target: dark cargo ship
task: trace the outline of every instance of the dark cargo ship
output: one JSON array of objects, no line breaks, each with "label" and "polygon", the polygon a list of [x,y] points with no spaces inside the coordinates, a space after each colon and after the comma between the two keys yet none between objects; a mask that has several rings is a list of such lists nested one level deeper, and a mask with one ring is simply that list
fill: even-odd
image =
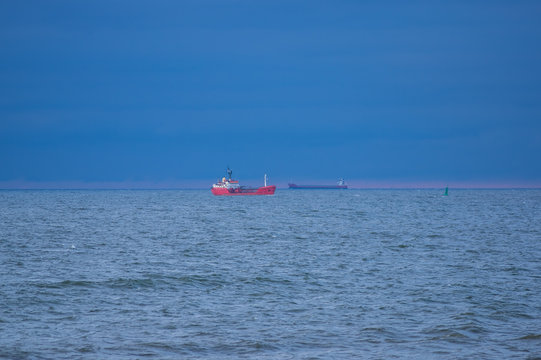
[{"label": "dark cargo ship", "polygon": [[345,183],[343,179],[340,179],[337,184],[338,185],[299,185],[292,183],[288,183],[289,189],[346,189],[349,187]]}]

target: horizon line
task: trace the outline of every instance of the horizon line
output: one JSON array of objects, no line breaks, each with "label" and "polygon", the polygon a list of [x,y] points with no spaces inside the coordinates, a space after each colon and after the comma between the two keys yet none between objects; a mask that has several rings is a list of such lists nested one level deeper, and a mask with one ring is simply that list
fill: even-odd
[{"label": "horizon line", "polygon": [[[188,181],[70,181],[31,181],[19,180],[17,181],[0,181],[0,190],[203,190],[210,189],[212,185],[205,181],[198,180]],[[367,181],[357,180],[353,180],[346,183],[349,189],[442,189],[447,187],[457,189],[541,189],[541,181],[511,181],[507,180],[493,181],[424,181],[398,180],[394,181],[384,180],[373,180]],[[278,189],[288,189],[288,182],[279,181],[275,183]],[[247,181],[245,185],[254,186],[261,186],[260,182]]]}]

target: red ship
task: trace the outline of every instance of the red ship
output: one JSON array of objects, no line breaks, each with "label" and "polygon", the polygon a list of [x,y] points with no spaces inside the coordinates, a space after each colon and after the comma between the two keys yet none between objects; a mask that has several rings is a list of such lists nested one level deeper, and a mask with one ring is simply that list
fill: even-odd
[{"label": "red ship", "polygon": [[264,186],[257,188],[251,188],[239,185],[239,181],[231,179],[232,172],[228,167],[227,171],[228,175],[228,179],[225,177],[221,178],[223,179],[212,186],[211,191],[214,195],[219,196],[233,196],[256,195],[272,195],[275,193],[276,187],[275,185],[271,185],[267,186],[267,176],[265,173],[264,180]]}]

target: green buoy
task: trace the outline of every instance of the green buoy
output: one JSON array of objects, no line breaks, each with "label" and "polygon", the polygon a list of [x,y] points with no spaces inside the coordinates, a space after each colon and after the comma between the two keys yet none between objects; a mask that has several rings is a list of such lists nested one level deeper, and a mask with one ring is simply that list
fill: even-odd
[{"label": "green buoy", "polygon": [[448,196],[448,187],[446,187],[445,190],[444,196]]}]

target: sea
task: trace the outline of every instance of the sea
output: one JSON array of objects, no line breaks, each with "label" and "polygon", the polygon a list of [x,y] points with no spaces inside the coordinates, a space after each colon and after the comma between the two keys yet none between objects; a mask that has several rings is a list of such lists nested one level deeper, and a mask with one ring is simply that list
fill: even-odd
[{"label": "sea", "polygon": [[0,190],[0,359],[541,359],[541,190],[481,190],[451,189],[446,197],[443,189],[401,190],[278,190],[274,196],[216,197],[207,190]]}]

